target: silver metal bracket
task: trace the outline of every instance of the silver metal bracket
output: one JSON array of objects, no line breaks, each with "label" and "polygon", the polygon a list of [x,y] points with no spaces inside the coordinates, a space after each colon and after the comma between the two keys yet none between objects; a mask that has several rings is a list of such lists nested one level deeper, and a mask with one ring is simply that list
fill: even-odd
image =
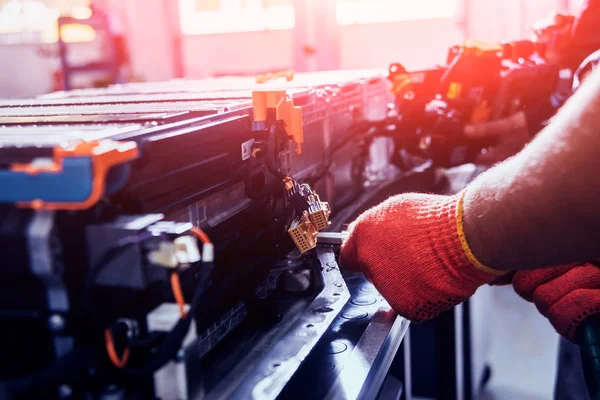
[{"label": "silver metal bracket", "polygon": [[342,244],[344,240],[346,240],[349,234],[346,230],[342,232],[319,232],[317,236],[317,243],[320,245],[327,245],[338,246]]}]

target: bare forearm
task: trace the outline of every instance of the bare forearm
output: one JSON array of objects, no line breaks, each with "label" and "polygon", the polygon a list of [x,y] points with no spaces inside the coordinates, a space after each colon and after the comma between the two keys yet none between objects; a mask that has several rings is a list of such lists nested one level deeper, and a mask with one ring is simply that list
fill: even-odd
[{"label": "bare forearm", "polygon": [[596,72],[573,98],[567,103],[548,127],[519,154],[483,174],[467,188],[464,206],[464,222],[467,239],[475,255],[485,264],[493,268],[513,270],[550,266],[600,258],[600,75]]}]

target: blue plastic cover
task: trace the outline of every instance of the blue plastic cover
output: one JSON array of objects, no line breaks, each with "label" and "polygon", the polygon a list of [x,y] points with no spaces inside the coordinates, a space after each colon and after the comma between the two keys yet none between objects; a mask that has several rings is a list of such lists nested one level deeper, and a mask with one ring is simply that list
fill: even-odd
[{"label": "blue plastic cover", "polygon": [[63,159],[63,170],[58,173],[45,172],[33,175],[22,172],[15,172],[8,170],[0,170],[0,203],[28,202],[39,199],[45,202],[82,202],[89,198],[94,180],[92,159],[88,157],[74,157]]}]

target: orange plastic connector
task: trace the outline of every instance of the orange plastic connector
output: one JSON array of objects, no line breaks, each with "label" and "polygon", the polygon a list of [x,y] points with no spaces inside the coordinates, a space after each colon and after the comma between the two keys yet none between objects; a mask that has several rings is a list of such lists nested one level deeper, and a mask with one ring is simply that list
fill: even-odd
[{"label": "orange plastic connector", "polygon": [[292,178],[291,177],[287,177],[283,180],[284,184],[284,187],[286,191],[287,191],[291,190],[294,186],[294,182]]},{"label": "orange plastic connector", "polygon": [[84,202],[72,203],[44,202],[43,200],[34,200],[30,202],[21,202],[16,205],[23,208],[54,210],[81,210],[88,209],[97,203],[104,194],[106,183],[106,177],[110,169],[114,166],[133,160],[139,156],[139,151],[135,142],[119,142],[111,140],[101,140],[103,141],[81,142],[68,148],[56,147],[53,152],[54,158],[53,163],[41,165],[31,164],[13,164],[10,169],[14,172],[26,173],[30,175],[37,175],[41,173],[61,173],[63,169],[63,162],[65,158],[80,157],[90,157],[92,161],[93,175],[92,189],[88,198]]},{"label": "orange plastic connector", "polygon": [[501,45],[497,43],[488,42],[477,40],[472,39],[468,39],[463,43],[462,48],[465,53],[469,55],[481,56],[487,53],[494,53],[501,52],[503,49]]},{"label": "orange plastic connector", "polygon": [[402,95],[410,90],[411,86],[411,79],[409,73],[403,73],[405,74],[400,74],[394,77],[392,81],[392,88],[391,90],[394,95]]},{"label": "orange plastic connector", "polygon": [[283,121],[287,133],[296,144],[296,153],[301,154],[302,150],[301,146],[303,142],[303,127],[302,108],[294,105],[293,100],[287,99],[286,90],[266,90],[262,91],[254,91],[252,94],[252,103],[253,107],[254,121],[267,121],[267,113],[269,109],[275,110],[276,120]]},{"label": "orange plastic connector", "polygon": [[317,236],[318,232],[317,230],[310,220],[307,211],[301,216],[296,218],[288,230],[288,232],[300,253],[304,253],[316,247],[317,243]]},{"label": "orange plastic connector", "polygon": [[130,355],[130,351],[129,347],[124,348],[121,356],[118,355],[115,347],[111,329],[107,328],[104,332],[105,340],[105,344],[108,356],[113,365],[118,368],[124,368],[127,364]]},{"label": "orange plastic connector", "polygon": [[265,83],[269,81],[281,78],[285,78],[289,82],[293,80],[295,75],[295,70],[291,69],[276,72],[258,75],[256,77],[256,83],[259,84]]}]

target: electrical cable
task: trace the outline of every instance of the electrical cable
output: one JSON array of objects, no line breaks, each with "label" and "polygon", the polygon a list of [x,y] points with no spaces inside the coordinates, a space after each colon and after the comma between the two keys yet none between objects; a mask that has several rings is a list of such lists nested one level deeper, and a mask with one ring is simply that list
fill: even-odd
[{"label": "electrical cable", "polygon": [[305,180],[309,185],[313,186],[318,182],[325,177],[330,168],[333,161],[333,155],[338,151],[349,143],[352,139],[356,138],[357,135],[364,134],[368,135],[378,130],[380,125],[387,125],[387,120],[383,122],[373,123],[365,122],[358,124],[350,130],[350,134],[347,135],[328,146],[325,151],[323,163],[313,173],[308,176]]},{"label": "electrical cable", "polygon": [[[184,318],[187,314],[185,307],[185,301],[181,285],[179,274],[175,271],[171,273],[170,280],[171,286],[175,300],[178,305],[180,310],[181,318]],[[197,227],[192,227],[190,230],[203,245],[203,246],[207,246],[212,245],[211,241],[209,237],[201,228]]]},{"label": "electrical cable", "polygon": [[201,228],[197,227],[193,227],[192,226],[191,231],[203,244],[210,244],[211,242],[210,238],[208,236]]},{"label": "electrical cable", "polygon": [[[312,187],[318,182],[325,177],[331,166],[333,159],[333,155],[347,144],[358,135],[366,133],[373,129],[379,129],[380,125],[384,126],[390,123],[386,120],[382,122],[372,123],[366,121],[358,124],[350,130],[350,134],[340,139],[331,145],[325,150],[323,163],[310,175],[304,181]],[[287,175],[273,165],[272,157],[267,157],[265,161],[267,170],[277,179],[258,191],[258,192],[249,190],[250,185],[247,178],[245,183],[246,191],[246,196],[252,200],[260,200],[272,193],[275,189],[279,189],[280,181],[284,181],[288,178]]]},{"label": "electrical cable", "polygon": [[281,187],[281,182],[285,177],[285,176],[280,180],[276,179],[268,184],[262,188],[258,190],[254,190],[250,189],[252,186],[249,180],[248,175],[245,180],[245,194],[249,199],[254,200],[261,200],[269,196],[274,195],[276,191],[280,191]]},{"label": "electrical cable", "polygon": [[[364,171],[366,160],[368,153],[368,147],[367,143],[362,143],[360,151],[353,157],[351,165],[351,172],[352,182],[359,182],[361,178],[362,171]],[[335,203],[336,212],[340,212],[355,202],[361,195],[365,190],[364,185],[358,185],[356,189],[346,196],[339,202]]]},{"label": "electrical cable", "polygon": [[[99,360],[97,350],[91,349],[73,351],[50,366],[42,369],[25,378],[6,381],[0,381],[0,400],[9,399],[29,393],[34,390],[41,390],[77,376],[86,371]],[[200,305],[202,296],[206,290],[206,281],[201,279],[193,297],[189,314],[183,315],[174,328],[166,336],[155,357],[151,360],[141,369],[134,369],[126,367],[130,354],[130,349],[126,346],[120,357],[116,352],[112,330],[108,328],[104,330],[106,349],[110,360],[116,367],[127,373],[135,375],[148,376],[160,368],[176,355],[190,326],[192,319],[191,315],[195,313]],[[83,300],[84,307],[93,310],[93,303],[89,298],[91,290],[98,276],[113,260],[121,255],[130,246],[141,242],[155,235],[148,232],[119,240],[116,245],[108,250],[95,265],[91,270],[85,284]],[[192,232],[209,250],[204,254],[208,256],[203,263],[206,269],[212,270],[212,244],[209,237],[202,229],[195,227]],[[179,276],[174,272],[171,283],[175,282],[174,291],[181,292]]]},{"label": "electrical cable", "polygon": [[173,294],[175,299],[179,307],[181,316],[183,319],[187,313],[185,309],[185,302],[178,273],[175,271],[171,273],[170,281]]},{"label": "electrical cable", "polygon": [[[98,276],[110,262],[120,255],[131,245],[139,243],[155,235],[148,233],[138,235],[120,240],[115,246],[105,253],[105,254],[92,270],[86,282],[87,289],[83,293],[89,293]],[[114,346],[114,340],[110,328],[106,328],[104,332],[105,343],[108,356],[114,366],[124,370],[130,355],[130,350],[127,346],[119,357]],[[171,285],[175,299],[179,306],[182,318],[187,321],[190,321],[185,310],[185,302],[179,276],[176,272],[171,274]],[[199,227],[193,227],[191,231],[203,245],[205,249],[212,246],[210,239],[206,233]],[[88,311],[94,311],[93,303],[85,296],[84,306],[88,306]],[[212,247],[205,255],[210,253],[208,264],[212,265]],[[186,325],[185,334],[189,328],[189,322]],[[182,324],[178,323],[175,329]],[[184,340],[182,335],[181,340]]]},{"label": "electrical cable", "polygon": [[[210,276],[212,272],[214,262],[213,245],[208,235],[200,227],[193,227],[191,231],[203,244],[203,248],[202,261],[203,267],[201,271],[204,275],[204,279],[199,279],[190,306],[189,311],[178,320],[174,328],[167,333],[153,358],[147,361],[143,367],[139,368],[123,368],[122,371],[129,374],[137,376],[146,376],[151,375],[176,356],[190,327],[192,320],[196,315],[202,299],[210,284]],[[183,293],[180,298],[183,302]]]},{"label": "electrical cable", "polygon": [[[42,390],[86,373],[90,367],[99,361],[97,349],[80,349],[70,353],[50,366],[36,372],[25,378],[7,381],[0,381],[0,400],[11,399],[29,393],[34,390]],[[111,328],[104,329],[104,333],[107,353],[112,363],[123,372],[140,376],[149,376],[164,365],[176,355],[190,326],[192,319],[191,315],[197,312],[207,285],[206,280],[201,280],[194,294],[189,313],[182,317],[173,329],[166,336],[155,357],[148,362],[143,368],[135,369],[126,366],[131,352],[127,346],[119,357],[116,351]],[[111,262],[125,251],[130,246],[141,242],[156,235],[146,233],[121,239],[116,245],[108,250],[92,269],[88,277],[84,291],[84,306],[94,306],[89,298],[92,287],[97,277]],[[192,233],[206,246],[212,248],[212,244],[208,236],[201,228],[193,228]],[[203,263],[206,269],[211,270],[213,264],[212,257],[207,257]],[[212,249],[204,255],[211,255]]]},{"label": "electrical cable", "polygon": [[151,375],[175,357],[180,348],[183,341],[189,330],[192,320],[192,316],[195,315],[201,302],[202,296],[205,292],[204,282],[200,282],[198,288],[196,288],[191,304],[190,309],[186,316],[178,320],[174,328],[167,333],[156,353],[142,368],[131,368],[127,367],[122,369],[125,373],[136,376],[147,376]]},{"label": "electrical cable", "polygon": [[124,368],[127,364],[130,354],[130,350],[128,346],[125,347],[123,351],[121,356],[118,355],[115,348],[114,341],[111,328],[105,329],[104,334],[107,353],[111,362],[115,367],[120,368]]}]

